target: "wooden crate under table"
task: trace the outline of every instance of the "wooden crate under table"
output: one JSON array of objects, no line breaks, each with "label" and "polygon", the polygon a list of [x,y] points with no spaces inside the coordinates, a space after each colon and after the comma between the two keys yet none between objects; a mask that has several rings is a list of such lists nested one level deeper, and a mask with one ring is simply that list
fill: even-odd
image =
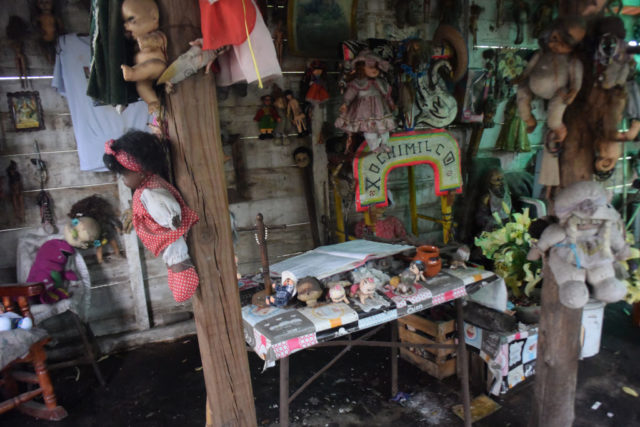
[{"label": "wooden crate under table", "polygon": [[[445,344],[455,344],[456,333],[455,318],[443,321],[436,321],[417,315],[409,315],[398,319],[399,336],[400,341],[419,344],[428,344],[432,343]],[[424,347],[420,348],[407,348],[401,347],[399,356],[440,380],[456,373],[456,352],[454,348],[448,349]]]}]

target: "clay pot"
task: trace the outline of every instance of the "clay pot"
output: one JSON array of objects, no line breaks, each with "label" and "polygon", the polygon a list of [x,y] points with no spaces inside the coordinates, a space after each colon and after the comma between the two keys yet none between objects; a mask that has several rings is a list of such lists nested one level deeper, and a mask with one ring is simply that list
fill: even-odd
[{"label": "clay pot", "polygon": [[412,259],[422,261],[425,266],[424,272],[426,277],[433,277],[437,275],[440,271],[442,266],[442,262],[439,253],[439,249],[435,246],[428,245],[424,245],[417,248],[417,252],[415,257]]}]

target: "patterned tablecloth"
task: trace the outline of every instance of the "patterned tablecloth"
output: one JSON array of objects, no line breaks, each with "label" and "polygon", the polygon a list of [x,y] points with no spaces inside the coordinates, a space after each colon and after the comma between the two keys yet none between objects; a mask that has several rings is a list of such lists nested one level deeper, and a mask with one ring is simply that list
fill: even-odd
[{"label": "patterned tablecloth", "polygon": [[242,307],[245,340],[265,362],[265,368],[274,366],[277,359],[284,358],[295,352],[346,334],[352,333],[385,323],[467,295],[496,279],[495,273],[488,271],[470,268],[456,270],[444,269],[436,276],[428,280],[426,285],[416,284],[408,295],[397,295],[389,285],[377,290],[374,298],[368,299],[362,305],[358,299],[351,298],[349,303],[324,303],[315,307],[283,308],[248,305]]}]

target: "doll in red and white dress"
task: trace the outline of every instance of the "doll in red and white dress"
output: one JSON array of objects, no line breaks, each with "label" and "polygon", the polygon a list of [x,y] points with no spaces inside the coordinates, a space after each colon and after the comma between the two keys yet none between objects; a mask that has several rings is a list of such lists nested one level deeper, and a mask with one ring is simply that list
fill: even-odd
[{"label": "doll in red and white dress", "polygon": [[166,169],[164,153],[160,142],[154,135],[140,131],[131,131],[118,139],[108,141],[105,145],[104,162],[108,169],[121,175],[125,185],[134,190],[132,205],[132,223],[138,236],[147,249],[157,256],[161,253],[168,270],[168,284],[176,302],[184,302],[193,296],[199,283],[199,278],[189,256],[185,237],[191,226],[199,220],[197,214],[187,206],[176,188],[160,177]]}]

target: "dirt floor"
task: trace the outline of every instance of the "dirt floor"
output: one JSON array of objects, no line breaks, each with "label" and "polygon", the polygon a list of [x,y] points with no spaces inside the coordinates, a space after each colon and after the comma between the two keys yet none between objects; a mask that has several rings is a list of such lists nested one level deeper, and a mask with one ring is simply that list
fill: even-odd
[{"label": "dirt floor", "polygon": [[[125,353],[112,355],[99,362],[108,384],[105,389],[100,388],[89,366],[54,371],[52,375],[59,401],[69,412],[68,418],[58,423],[33,420],[14,410],[0,416],[0,426],[80,426],[84,427],[137,426],[203,426],[205,418],[205,390],[196,337],[191,336],[169,344],[154,344]],[[459,426],[464,424],[449,409],[458,402],[459,383],[454,377],[441,381],[433,379],[405,361],[399,363],[399,388],[410,396],[402,405],[389,400],[389,349],[359,348],[350,352],[292,403],[290,417],[291,425],[339,426]],[[640,392],[640,330],[631,326],[628,304],[621,303],[608,306],[605,312],[604,331],[600,354],[580,362],[576,402],[576,426],[640,426],[640,398],[625,393],[621,388],[626,386]],[[262,371],[262,361],[252,352],[249,357],[259,426],[278,426],[278,367]],[[480,426],[526,426],[533,399],[534,377],[500,397],[493,397],[503,408],[474,425]],[[338,348],[308,349],[291,357],[291,390],[303,383],[311,373],[338,352]],[[601,403],[597,409],[591,409],[595,402]],[[475,396],[482,390],[472,390]]]}]

